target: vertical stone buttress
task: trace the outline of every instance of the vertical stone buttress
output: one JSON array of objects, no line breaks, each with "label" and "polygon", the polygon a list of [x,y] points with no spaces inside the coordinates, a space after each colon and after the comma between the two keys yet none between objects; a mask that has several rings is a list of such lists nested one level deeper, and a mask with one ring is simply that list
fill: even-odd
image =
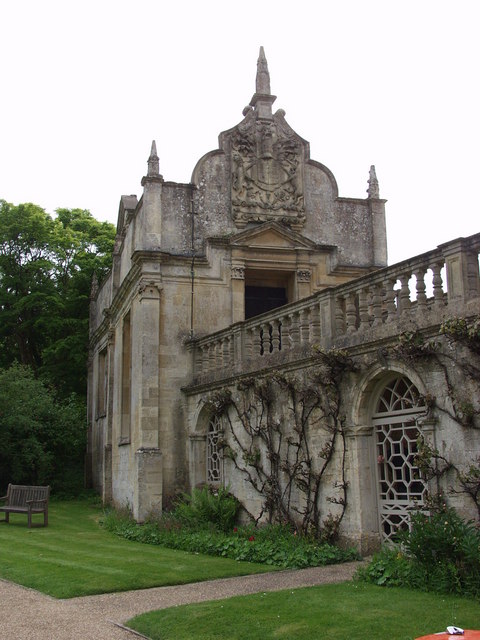
[{"label": "vertical stone buttress", "polygon": [[134,305],[133,344],[133,373],[134,387],[133,392],[134,402],[133,425],[135,450],[135,475],[133,499],[133,509],[135,520],[142,522],[151,511],[161,507],[163,487],[162,455],[159,446],[159,414],[160,408],[159,385],[159,348],[160,326],[161,282],[160,263],[152,258],[143,258],[136,252],[160,250],[161,240],[163,178],[159,172],[159,159],[157,154],[155,141],[153,141],[149,158],[147,175],[141,180],[144,188],[141,209],[136,219],[134,246],[134,253],[140,256],[136,259],[141,268],[141,273]]}]

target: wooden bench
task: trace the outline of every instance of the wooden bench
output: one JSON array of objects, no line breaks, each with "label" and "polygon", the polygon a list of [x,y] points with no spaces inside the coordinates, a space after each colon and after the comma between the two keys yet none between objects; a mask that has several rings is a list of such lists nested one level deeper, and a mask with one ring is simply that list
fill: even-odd
[{"label": "wooden bench", "polygon": [[5,522],[9,522],[10,513],[23,513],[27,514],[28,520],[28,528],[32,528],[32,515],[44,513],[44,526],[48,526],[48,505],[50,490],[50,486],[29,486],[8,484],[7,496],[0,497],[0,501],[5,501],[5,505],[0,506],[0,512],[5,512]]}]

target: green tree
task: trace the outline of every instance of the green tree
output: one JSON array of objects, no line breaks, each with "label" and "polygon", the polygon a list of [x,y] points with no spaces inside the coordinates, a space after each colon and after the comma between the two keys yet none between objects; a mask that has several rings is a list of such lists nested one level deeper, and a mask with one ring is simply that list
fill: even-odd
[{"label": "green tree", "polygon": [[23,484],[50,484],[54,491],[74,494],[83,487],[83,467],[86,442],[86,413],[84,401],[73,395],[67,398],[59,398],[56,392],[34,376],[31,367],[16,364],[6,370],[0,371],[0,490],[4,491],[8,482]]},{"label": "green tree", "polygon": [[16,206],[0,200],[0,367],[7,367],[16,361],[32,367],[36,374],[52,383],[65,395],[72,392],[86,394],[86,365],[88,345],[88,319],[90,287],[94,272],[100,281],[110,268],[115,234],[115,228],[112,224],[95,220],[88,211],[79,209],[58,209],[54,218],[35,204],[21,204]]}]

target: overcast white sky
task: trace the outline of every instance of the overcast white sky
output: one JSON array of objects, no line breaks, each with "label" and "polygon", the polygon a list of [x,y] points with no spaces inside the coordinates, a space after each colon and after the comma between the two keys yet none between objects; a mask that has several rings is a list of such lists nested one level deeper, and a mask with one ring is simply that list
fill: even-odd
[{"label": "overcast white sky", "polygon": [[479,0],[315,0],[245,0],[236,3],[225,0],[81,0],[0,0],[0,197],[14,203],[32,201],[52,213],[57,207],[88,208],[97,219],[116,221],[121,194],[139,194],[152,139],[156,140],[164,179],[189,183],[195,163],[205,153],[217,147],[218,133],[238,123],[255,90],[256,62],[260,45],[265,46],[276,108],[284,108],[288,123],[311,144],[311,157],[329,167],[337,178],[340,196],[365,198],[370,164],[376,164],[381,196],[387,199],[387,227],[390,264],[435,247],[440,243],[480,231],[478,188],[480,171]]}]

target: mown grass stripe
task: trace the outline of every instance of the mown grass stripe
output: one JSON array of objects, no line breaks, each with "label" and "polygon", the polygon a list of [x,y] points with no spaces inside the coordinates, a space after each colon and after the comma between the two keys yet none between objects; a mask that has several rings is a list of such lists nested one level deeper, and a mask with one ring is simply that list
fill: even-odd
[{"label": "mown grass stripe", "polygon": [[24,518],[12,516],[10,525],[0,521],[0,577],[37,589],[55,597],[64,598],[115,591],[171,585],[269,571],[264,565],[242,562],[148,545],[121,539],[100,527],[101,509],[81,501],[68,502],[51,502],[49,527],[28,529]]}]

